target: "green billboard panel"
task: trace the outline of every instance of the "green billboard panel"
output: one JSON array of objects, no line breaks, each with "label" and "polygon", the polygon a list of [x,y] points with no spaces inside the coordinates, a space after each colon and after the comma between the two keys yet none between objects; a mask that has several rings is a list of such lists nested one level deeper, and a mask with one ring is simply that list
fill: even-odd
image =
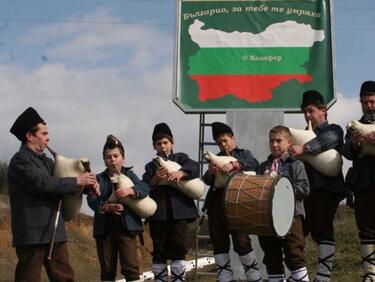
[{"label": "green billboard panel", "polygon": [[265,109],[291,111],[298,111],[303,91],[314,89],[319,91],[324,97],[327,104],[331,105],[335,101],[333,44],[332,38],[330,0],[285,0],[281,1],[273,0],[254,1],[250,0],[183,0],[178,3],[178,24],[176,36],[176,69],[174,102],[186,112],[202,112],[253,109]]}]

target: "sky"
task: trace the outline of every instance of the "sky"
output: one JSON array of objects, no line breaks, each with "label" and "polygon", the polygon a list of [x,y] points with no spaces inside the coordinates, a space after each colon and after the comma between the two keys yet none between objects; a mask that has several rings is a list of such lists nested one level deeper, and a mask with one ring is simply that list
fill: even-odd
[{"label": "sky", "polygon": [[[104,169],[101,153],[107,134],[114,134],[123,142],[126,152],[126,165],[134,165],[134,171],[141,177],[145,163],[149,162],[154,155],[151,138],[153,128],[156,123],[167,122],[172,129],[176,143],[174,151],[184,151],[196,159],[198,155],[198,136],[199,116],[195,114],[186,115],[172,103],[176,4],[174,0],[108,0],[104,1],[84,0],[51,1],[47,0],[0,0],[0,145],[0,161],[8,162],[19,147],[19,143],[9,130],[16,117],[29,106],[34,107],[47,122],[50,133],[50,147],[69,158],[90,157],[93,171],[99,172]],[[329,120],[344,126],[352,119],[359,119],[361,112],[358,95],[361,83],[366,80],[375,80],[373,67],[375,63],[374,49],[375,43],[375,0],[333,1],[337,101],[329,111]],[[302,129],[304,123],[302,113],[285,116],[286,125]],[[225,121],[225,115],[210,115],[209,120]]]}]

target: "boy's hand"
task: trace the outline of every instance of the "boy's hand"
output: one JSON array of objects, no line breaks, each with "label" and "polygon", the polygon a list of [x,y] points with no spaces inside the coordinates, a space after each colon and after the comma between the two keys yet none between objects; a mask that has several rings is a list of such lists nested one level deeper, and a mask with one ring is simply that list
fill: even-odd
[{"label": "boy's hand", "polygon": [[221,166],[220,172],[224,174],[228,174],[230,172],[234,169],[234,166],[231,161],[230,163],[226,164],[222,167]]},{"label": "boy's hand", "polygon": [[163,179],[167,179],[168,177],[168,172],[165,168],[159,167],[161,168],[158,168],[154,175],[151,179],[150,184],[151,187],[158,185],[159,182]]},{"label": "boy's hand", "polygon": [[215,164],[211,162],[210,164],[209,162],[209,166],[208,168],[209,172],[213,175],[216,174],[217,171],[218,173],[219,169]]},{"label": "boy's hand", "polygon": [[168,180],[171,181],[179,183],[178,182],[184,177],[188,175],[184,172],[184,171],[180,170],[169,174]]},{"label": "boy's hand", "polygon": [[302,155],[304,152],[304,146],[302,145],[292,145],[288,150],[288,151],[290,155],[290,156],[294,157]]},{"label": "boy's hand", "polygon": [[106,213],[110,213],[110,212],[118,215],[122,215],[121,214],[124,210],[124,208],[122,204],[110,203],[106,203],[102,206],[102,210]]},{"label": "boy's hand", "polygon": [[97,181],[92,187],[92,191],[98,196],[100,196],[101,192],[100,191],[100,185]]},{"label": "boy's hand", "polygon": [[163,179],[164,179],[168,177],[168,172],[166,168],[160,167],[156,172],[156,174],[155,174],[158,178]]},{"label": "boy's hand", "polygon": [[242,166],[242,164],[240,162],[236,161],[231,161],[231,162],[223,166],[220,170],[221,173],[226,174],[227,174],[233,171],[237,171],[241,170]]}]

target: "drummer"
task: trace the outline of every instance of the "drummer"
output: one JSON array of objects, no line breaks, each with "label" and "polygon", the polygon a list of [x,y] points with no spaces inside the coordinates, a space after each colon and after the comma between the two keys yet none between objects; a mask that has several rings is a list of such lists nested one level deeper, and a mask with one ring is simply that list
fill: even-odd
[{"label": "drummer", "polygon": [[257,171],[258,163],[249,150],[236,148],[236,140],[231,128],[224,123],[214,122],[212,125],[212,132],[213,138],[220,150],[217,156],[232,156],[239,161],[229,163],[220,169],[211,162],[207,171],[203,176],[203,180],[206,184],[211,186],[209,190],[202,210],[207,212],[210,238],[214,249],[214,257],[217,268],[217,281],[221,281],[226,282],[234,280],[233,273],[231,269],[229,252],[230,246],[230,240],[229,235],[232,234],[233,247],[235,252],[238,253],[240,260],[244,268],[247,281],[262,281],[261,275],[258,267],[256,257],[251,245],[251,241],[248,235],[234,233],[236,232],[229,231],[225,215],[225,211],[223,199],[224,189],[214,187],[215,177],[215,173],[220,170],[223,174],[227,174],[240,171]]},{"label": "drummer", "polygon": [[309,183],[303,162],[291,158],[288,153],[288,149],[292,143],[290,131],[286,126],[274,126],[269,133],[269,145],[271,153],[267,160],[261,163],[259,167],[259,174],[274,176],[288,176],[292,183],[296,199],[294,219],[289,233],[286,237],[282,238],[266,236],[259,236],[259,242],[264,252],[264,256],[263,261],[267,270],[269,282],[286,281],[283,263],[285,257],[285,263],[291,273],[291,281],[309,281],[307,270],[305,266],[304,249],[305,241],[303,229],[303,221],[305,214],[303,203],[304,198],[309,194]]},{"label": "drummer", "polygon": [[[93,173],[85,173],[75,177],[58,178],[53,176],[54,162],[45,155],[44,151],[49,142],[49,134],[46,123],[33,108],[29,107],[17,118],[10,130],[21,142],[21,146],[19,150],[11,159],[8,170],[8,181],[12,220],[13,245],[16,249],[18,260],[15,273],[15,281],[40,281],[43,264],[50,281],[74,281],[74,272],[69,262],[67,242],[64,224],[64,220],[61,213],[53,236],[53,230],[54,220],[61,196],[68,194],[74,194],[80,192],[80,186],[89,186],[99,191],[99,186]],[[47,260],[51,239],[55,234],[51,260]]]}]

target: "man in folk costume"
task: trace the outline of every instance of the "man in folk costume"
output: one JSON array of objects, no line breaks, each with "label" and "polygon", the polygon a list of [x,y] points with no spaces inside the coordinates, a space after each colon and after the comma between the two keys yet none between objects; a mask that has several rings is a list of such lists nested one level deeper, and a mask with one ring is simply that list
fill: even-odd
[{"label": "man in folk costume", "polygon": [[[359,232],[360,248],[362,259],[362,267],[363,271],[362,282],[371,282],[375,281],[375,211],[374,207],[375,193],[375,156],[371,155],[360,155],[362,143],[367,143],[371,144],[375,147],[375,130],[365,135],[357,131],[348,131],[345,138],[345,143],[343,153],[346,158],[353,161],[353,168],[350,179],[348,181],[349,186],[354,194],[355,200],[354,205],[356,222]],[[375,124],[375,81],[366,81],[361,85],[360,95],[360,99],[363,115],[359,121],[363,124]]]},{"label": "man in folk costume", "polygon": [[[343,197],[345,188],[343,176],[341,172],[336,177],[330,177],[321,173],[307,163],[305,163],[306,170],[310,185],[310,193],[304,202],[306,214],[305,230],[306,236],[309,232],[317,245],[318,263],[316,276],[313,281],[319,282],[324,281],[331,281],[331,275],[335,250],[335,246],[333,220],[338,206]],[[318,91],[311,90],[304,92],[301,107],[307,123],[311,122],[312,128],[317,136],[303,145],[292,145],[289,152],[294,157],[304,154],[317,155],[328,150],[333,149],[341,153],[343,144],[343,131],[339,125],[327,123],[327,110],[322,96]]]},{"label": "man in folk costume", "polygon": [[174,141],[172,133],[169,127],[166,123],[158,123],[154,128],[152,135],[153,146],[156,151],[157,155],[167,160],[175,162],[181,166],[180,170],[170,173],[163,167],[159,167],[153,160],[146,165],[142,180],[150,186],[149,196],[157,203],[157,209],[154,215],[148,218],[150,229],[150,234],[153,241],[153,250],[152,254],[153,258],[152,270],[155,276],[155,281],[160,282],[166,282],[168,279],[167,260],[171,260],[171,267],[172,281],[176,282],[185,281],[187,243],[188,224],[196,219],[198,215],[194,200],[190,198],[177,189],[171,184],[164,184],[166,181],[170,183],[193,179],[199,177],[199,167],[198,163],[189,158],[187,154],[173,151]]},{"label": "man in folk costume", "polygon": [[258,162],[253,156],[249,150],[237,148],[235,138],[232,129],[224,123],[218,122],[212,123],[212,134],[214,139],[220,150],[217,156],[232,156],[238,161],[229,163],[220,169],[211,162],[207,171],[203,176],[203,180],[206,184],[211,186],[209,190],[202,211],[207,209],[209,232],[211,241],[213,245],[215,262],[217,267],[217,280],[223,282],[234,281],[234,276],[231,268],[229,251],[230,249],[230,234],[232,237],[234,251],[238,254],[244,269],[247,281],[258,282],[263,280],[259,270],[255,253],[252,248],[250,237],[246,234],[239,234],[229,230],[225,214],[224,199],[224,188],[219,188],[214,186],[216,172],[219,171],[225,174],[242,171],[257,171],[258,167]]},{"label": "man in folk costume", "polygon": [[50,247],[55,219],[60,199],[62,195],[79,193],[79,186],[89,186],[99,191],[94,173],[85,173],[75,177],[60,178],[53,176],[54,168],[54,162],[43,153],[49,141],[49,134],[46,124],[34,108],[29,107],[17,118],[10,130],[22,143],[20,149],[11,159],[8,170],[8,181],[11,210],[13,245],[16,249],[18,260],[15,273],[15,281],[41,281],[41,269],[43,264],[50,281],[74,281],[74,272],[69,262],[64,223],[64,220],[60,212],[51,259],[47,259]]}]

